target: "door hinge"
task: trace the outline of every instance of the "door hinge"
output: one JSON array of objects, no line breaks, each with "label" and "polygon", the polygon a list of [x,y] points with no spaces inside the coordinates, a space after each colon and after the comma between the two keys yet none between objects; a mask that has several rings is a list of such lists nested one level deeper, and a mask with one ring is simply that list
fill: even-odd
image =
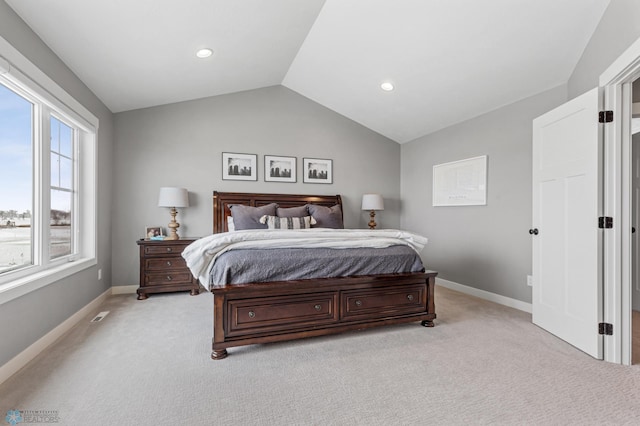
[{"label": "door hinge", "polygon": [[613,111],[609,110],[605,110],[607,111],[600,111],[599,114],[599,123],[605,123],[612,122],[613,120]]},{"label": "door hinge", "polygon": [[603,229],[609,229],[613,228],[613,218],[611,217],[599,217],[598,220],[598,228]]},{"label": "door hinge", "polygon": [[613,335],[613,325],[609,323],[599,323],[598,326],[598,334],[601,335]]}]

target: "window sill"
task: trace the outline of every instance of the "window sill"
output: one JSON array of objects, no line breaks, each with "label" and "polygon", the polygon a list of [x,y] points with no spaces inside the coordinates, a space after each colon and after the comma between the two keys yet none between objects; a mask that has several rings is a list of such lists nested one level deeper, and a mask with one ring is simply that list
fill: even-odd
[{"label": "window sill", "polygon": [[89,268],[97,264],[96,258],[85,258],[43,271],[0,285],[0,305],[22,296],[72,275]]}]

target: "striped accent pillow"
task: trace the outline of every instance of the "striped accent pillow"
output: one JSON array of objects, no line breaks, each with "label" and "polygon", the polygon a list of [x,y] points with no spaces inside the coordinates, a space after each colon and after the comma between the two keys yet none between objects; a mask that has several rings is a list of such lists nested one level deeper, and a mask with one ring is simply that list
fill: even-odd
[{"label": "striped accent pillow", "polygon": [[281,217],[265,215],[260,218],[260,223],[267,224],[268,229],[302,229],[311,228],[311,224],[312,225],[316,223],[315,219],[309,216],[299,217]]}]

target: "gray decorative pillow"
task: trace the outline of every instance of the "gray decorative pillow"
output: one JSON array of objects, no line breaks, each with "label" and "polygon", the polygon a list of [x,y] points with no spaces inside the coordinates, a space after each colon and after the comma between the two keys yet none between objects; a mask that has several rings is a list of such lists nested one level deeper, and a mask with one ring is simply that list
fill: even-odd
[{"label": "gray decorative pillow", "polygon": [[309,216],[309,211],[308,213],[307,205],[303,205],[303,206],[287,208],[277,208],[277,217],[300,217]]},{"label": "gray decorative pillow", "polygon": [[317,223],[313,218],[309,216],[299,217],[279,217],[267,215],[263,215],[260,220],[261,223],[266,223],[269,229],[306,229],[311,228],[311,225]]},{"label": "gray decorative pillow", "polygon": [[259,207],[253,207],[244,205],[236,204],[229,206],[232,214],[234,226],[236,231],[248,229],[267,229],[267,225],[259,222],[260,218],[265,215],[270,215],[275,216],[277,207],[277,203],[272,203],[267,205]]},{"label": "gray decorative pillow", "polygon": [[324,228],[343,229],[344,227],[342,216],[341,205],[335,205],[331,207],[320,206],[320,205],[309,204],[307,205],[310,215],[318,222],[311,227],[318,228]]}]

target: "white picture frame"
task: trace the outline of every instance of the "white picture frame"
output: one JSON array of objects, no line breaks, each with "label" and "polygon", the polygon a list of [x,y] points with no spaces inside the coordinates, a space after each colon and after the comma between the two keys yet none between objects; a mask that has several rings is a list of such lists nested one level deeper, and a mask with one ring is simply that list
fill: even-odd
[{"label": "white picture frame", "polygon": [[252,154],[234,153],[222,152],[222,164],[223,180],[240,180],[257,181],[257,154]]},{"label": "white picture frame", "polygon": [[303,158],[303,183],[308,183],[333,184],[332,159]]},{"label": "white picture frame", "polygon": [[265,182],[286,182],[295,183],[297,180],[297,161],[296,157],[266,155],[264,155],[264,178]]},{"label": "white picture frame", "polygon": [[163,237],[165,236],[164,234],[163,227],[159,226],[145,226],[145,239],[149,239],[153,238]]},{"label": "white picture frame", "polygon": [[435,165],[433,167],[433,183],[432,204],[434,207],[443,206],[469,206],[486,205],[487,175],[487,166],[488,158],[486,155]]}]

